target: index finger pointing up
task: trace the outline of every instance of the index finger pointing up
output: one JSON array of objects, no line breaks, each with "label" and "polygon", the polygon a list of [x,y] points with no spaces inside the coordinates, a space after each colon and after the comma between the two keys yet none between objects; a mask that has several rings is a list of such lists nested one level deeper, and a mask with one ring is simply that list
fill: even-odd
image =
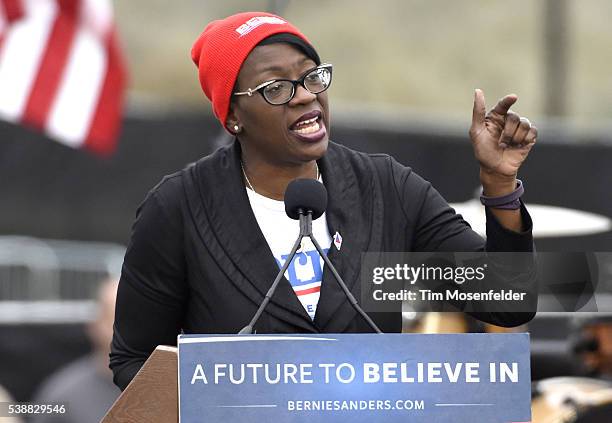
[{"label": "index finger pointing up", "polygon": [[518,100],[518,96],[515,94],[509,94],[502,98],[496,105],[493,110],[493,112],[502,115],[506,115],[511,106]]},{"label": "index finger pointing up", "polygon": [[475,92],[473,109],[472,126],[472,130],[479,130],[485,122],[485,118],[486,110],[484,93],[480,89],[476,89]]}]

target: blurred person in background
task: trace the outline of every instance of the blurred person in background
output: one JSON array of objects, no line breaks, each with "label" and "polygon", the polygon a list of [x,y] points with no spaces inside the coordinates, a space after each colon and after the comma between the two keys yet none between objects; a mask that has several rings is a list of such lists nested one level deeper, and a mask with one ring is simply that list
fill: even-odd
[{"label": "blurred person in background", "polygon": [[[200,83],[223,127],[236,138],[232,144],[167,177],[148,194],[138,211],[121,274],[110,363],[117,385],[124,389],[158,344],[175,345],[178,333],[236,333],[251,319],[298,234],[298,224],[285,214],[283,199],[288,183],[301,177],[321,181],[328,191],[328,207],[324,215],[313,222],[313,233],[350,288],[356,285],[362,251],[533,251],[532,221],[520,197],[524,189],[515,176],[536,140],[537,131],[528,120],[509,110],[518,96],[506,95],[487,113],[483,91],[476,89],[470,138],[480,170],[487,216],[487,241],[475,233],[428,182],[387,155],[359,153],[329,140],[330,120],[328,92],[332,77],[332,65],[323,63],[306,37],[283,18],[263,12],[248,12],[210,23],[192,47],[192,59],[198,68]],[[288,276],[288,283],[281,283],[256,328],[258,333],[368,332],[372,330],[354,310],[328,271],[324,273],[315,248],[307,242],[302,247],[301,266],[311,266],[307,277]],[[533,313],[480,313],[479,318],[499,325],[516,326],[532,318]],[[380,312],[374,319],[384,332],[401,332],[401,314]],[[524,292],[533,288],[524,284],[515,288]]]},{"label": "blurred person in background", "polygon": [[568,372],[574,370],[571,375],[562,375],[537,381],[533,388],[532,419],[533,423],[560,422],[585,423],[609,423],[612,419],[612,316],[604,314],[576,315],[571,322],[571,329],[569,341],[570,349],[570,356],[574,369],[568,368]]},{"label": "blurred person in background", "polygon": [[[14,402],[12,398],[6,390],[0,385],[0,403],[12,403]],[[0,416],[0,423],[21,423],[23,422],[20,418],[16,417],[4,417]]]},{"label": "blurred person in background", "polygon": [[79,359],[54,373],[44,382],[32,401],[34,403],[57,403],[66,405],[66,414],[41,414],[33,417],[32,423],[98,423],[119,395],[120,391],[113,383],[112,374],[108,367],[108,360],[113,330],[113,324],[118,283],[114,278],[103,281],[99,289],[97,301],[98,305],[97,316],[88,326],[87,331],[92,344],[93,350],[91,354]]},{"label": "blurred person in background", "polygon": [[574,334],[571,338],[573,351],[580,359],[579,371],[585,375],[608,381],[612,383],[612,316],[608,315],[584,317],[578,316],[573,319],[573,330]]}]

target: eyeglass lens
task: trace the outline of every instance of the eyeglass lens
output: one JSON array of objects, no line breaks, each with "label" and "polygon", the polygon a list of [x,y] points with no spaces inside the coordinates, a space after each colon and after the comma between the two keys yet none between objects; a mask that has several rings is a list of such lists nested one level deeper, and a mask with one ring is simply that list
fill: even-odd
[{"label": "eyeglass lens", "polygon": [[[263,91],[264,96],[270,103],[277,104],[281,104],[290,101],[294,94],[294,90],[295,90],[293,82],[288,80],[279,80],[265,87]],[[322,92],[328,88],[331,81],[331,73],[329,69],[325,68],[315,68],[313,71],[304,76],[303,80],[303,84],[307,90],[313,94],[317,94]]]}]

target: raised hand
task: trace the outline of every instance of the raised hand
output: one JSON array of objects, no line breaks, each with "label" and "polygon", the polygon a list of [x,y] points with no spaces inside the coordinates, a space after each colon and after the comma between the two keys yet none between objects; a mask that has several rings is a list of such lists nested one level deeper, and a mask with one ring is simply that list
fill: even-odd
[{"label": "raised hand", "polygon": [[481,178],[484,173],[488,179],[510,180],[515,178],[520,167],[536,141],[537,135],[537,130],[526,117],[521,117],[509,109],[519,98],[513,94],[503,97],[492,110],[486,113],[485,99],[483,91],[478,89],[475,92],[472,123],[469,132],[475,155],[481,166]]}]

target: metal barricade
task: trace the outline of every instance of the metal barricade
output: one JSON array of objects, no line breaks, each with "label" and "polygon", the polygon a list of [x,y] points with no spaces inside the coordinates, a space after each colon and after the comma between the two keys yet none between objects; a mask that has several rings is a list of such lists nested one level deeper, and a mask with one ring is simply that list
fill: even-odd
[{"label": "metal barricade", "polygon": [[41,239],[18,236],[0,236],[0,323],[72,323],[88,321],[95,315],[95,301],[99,285],[106,278],[119,276],[126,248],[117,244],[107,243]]}]

